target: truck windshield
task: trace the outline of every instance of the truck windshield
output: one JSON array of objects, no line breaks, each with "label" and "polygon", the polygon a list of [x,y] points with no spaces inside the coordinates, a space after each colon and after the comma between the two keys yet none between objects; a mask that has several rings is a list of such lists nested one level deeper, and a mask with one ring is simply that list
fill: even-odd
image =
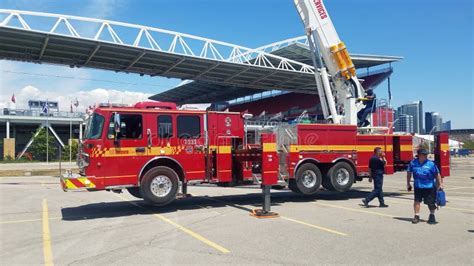
[{"label": "truck windshield", "polygon": [[91,118],[89,118],[86,124],[85,134],[85,138],[88,139],[97,139],[101,137],[102,130],[104,123],[104,118],[101,114],[94,113]]}]

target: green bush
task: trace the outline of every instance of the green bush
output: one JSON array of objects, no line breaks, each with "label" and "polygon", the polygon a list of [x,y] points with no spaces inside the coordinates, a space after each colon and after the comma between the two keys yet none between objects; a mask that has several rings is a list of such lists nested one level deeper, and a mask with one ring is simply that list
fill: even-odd
[{"label": "green bush", "polygon": [[474,141],[465,141],[463,147],[465,149],[474,150]]},{"label": "green bush", "polygon": [[[47,139],[46,128],[41,128],[39,133],[34,140],[30,148],[33,156],[33,159],[37,160],[44,161],[46,160],[47,148]],[[48,156],[50,161],[55,160],[56,160],[57,148],[55,137],[51,134],[49,134],[48,141],[49,145],[48,150]],[[34,135],[36,133],[33,133],[33,137]]]},{"label": "green bush", "polygon": [[[65,145],[65,146],[62,152],[62,158],[65,160],[70,160],[69,155],[71,154],[71,160],[75,160],[77,156],[78,150],[78,141],[76,140],[72,140],[72,145]],[[70,152],[71,149],[71,153]]]}]

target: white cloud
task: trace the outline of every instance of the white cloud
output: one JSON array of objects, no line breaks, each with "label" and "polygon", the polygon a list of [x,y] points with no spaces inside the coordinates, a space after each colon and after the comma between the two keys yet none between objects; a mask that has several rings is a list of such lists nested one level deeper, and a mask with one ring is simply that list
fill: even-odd
[{"label": "white cloud", "polygon": [[[93,106],[100,103],[114,103],[133,104],[137,102],[147,100],[152,94],[130,91],[122,91],[111,89],[98,88],[90,91],[79,90],[71,94],[65,93],[59,93],[55,91],[47,90],[43,90],[29,85],[19,90],[15,95],[16,97],[16,109],[28,109],[28,100],[42,100],[55,101],[59,103],[59,109],[62,111],[69,111],[71,102],[77,98],[79,105],[77,110],[83,112],[89,106]],[[1,98],[0,107],[9,107],[10,97]]]}]

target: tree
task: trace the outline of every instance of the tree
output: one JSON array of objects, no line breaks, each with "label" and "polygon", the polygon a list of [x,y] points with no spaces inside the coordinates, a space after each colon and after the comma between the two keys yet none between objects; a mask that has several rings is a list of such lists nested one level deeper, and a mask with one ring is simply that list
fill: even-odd
[{"label": "tree", "polygon": [[[70,160],[69,155],[71,154],[72,159],[73,161],[77,158],[78,148],[78,141],[76,140],[71,140],[72,144],[73,145],[65,145],[64,149],[62,152],[62,157],[66,160]],[[71,149],[71,153],[69,152]]]},{"label": "tree", "polygon": [[474,141],[467,140],[469,141],[465,141],[463,147],[465,149],[474,150]]},{"label": "tree", "polygon": [[[37,160],[45,161],[46,159],[47,150],[48,150],[48,154],[49,160],[53,160],[56,159],[57,149],[55,138],[52,134],[49,134],[48,141],[49,144],[47,148],[46,142],[47,144],[47,139],[46,128],[41,128],[40,131],[34,140],[31,146],[31,151],[34,159]],[[34,135],[36,133],[33,133],[33,137]]]}]

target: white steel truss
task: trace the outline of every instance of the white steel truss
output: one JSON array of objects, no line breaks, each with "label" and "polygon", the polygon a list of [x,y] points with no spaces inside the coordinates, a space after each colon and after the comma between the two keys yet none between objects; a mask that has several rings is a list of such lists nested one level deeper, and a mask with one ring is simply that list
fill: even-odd
[{"label": "white steel truss", "polygon": [[[221,62],[244,65],[297,73],[314,73],[313,66],[271,54],[267,52],[296,42],[305,43],[305,37],[299,37],[254,49],[248,48],[219,41],[153,27],[100,19],[38,12],[0,9],[0,27],[20,29],[31,32],[36,32],[51,35],[65,36],[78,39],[90,40],[123,46],[140,48],[145,51],[150,50]],[[146,52],[137,57],[137,62]],[[45,27],[46,23],[51,25]],[[41,19],[42,23],[38,23]]]}]

